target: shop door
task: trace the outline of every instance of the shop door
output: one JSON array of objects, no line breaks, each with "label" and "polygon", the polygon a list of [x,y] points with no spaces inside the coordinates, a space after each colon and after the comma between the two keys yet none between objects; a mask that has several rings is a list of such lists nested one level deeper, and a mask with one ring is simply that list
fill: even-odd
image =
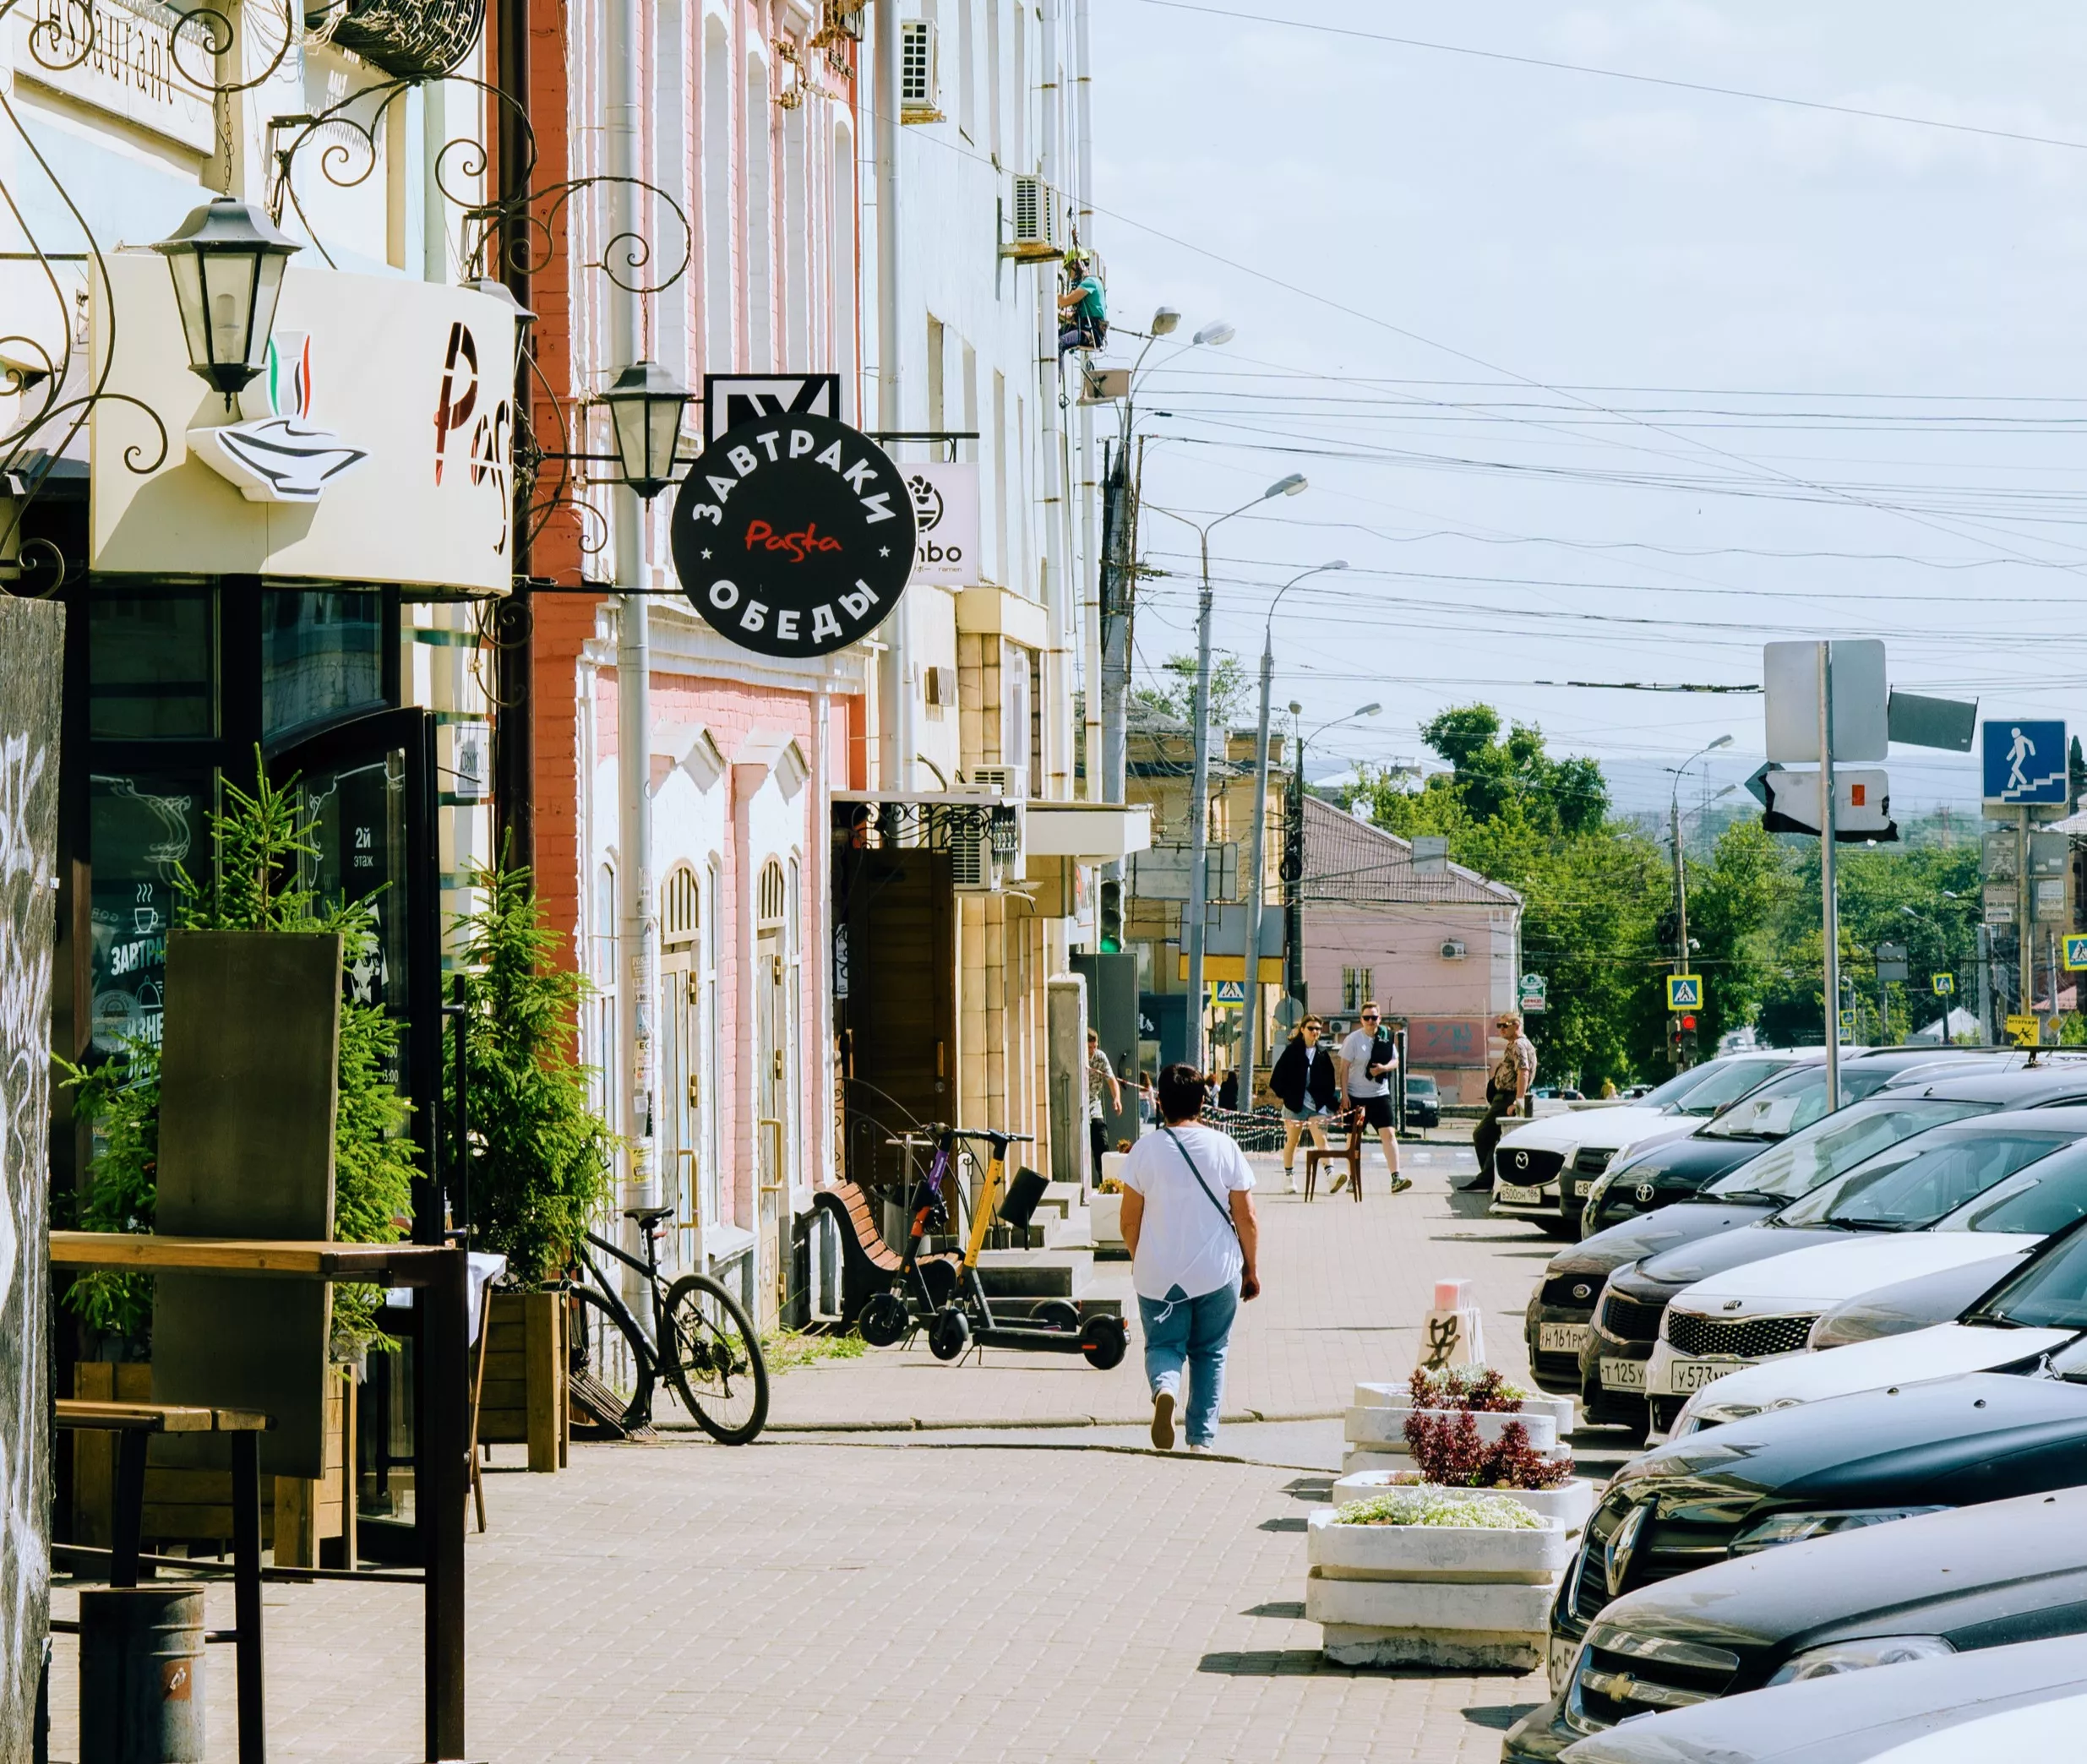
[{"label": "shop door", "polygon": [[420,1243],[440,1242],[444,1225],[441,1119],[442,983],[433,715],[425,710],[406,708],[359,717],[268,755],[270,776],[280,785],[295,777],[304,808],[313,819],[313,854],[308,861],[308,880],[324,900],[367,902],[377,934],[377,947],[347,977],[351,997],[382,1008],[399,1029],[399,1056],[392,1081],[414,1106],[409,1130],[417,1143],[422,1179],[415,1187],[413,1239]]},{"label": "shop door", "polygon": [[789,1040],[782,927],[770,925],[757,934],[755,966],[757,1026],[757,1179],[761,1266],[768,1277],[762,1286],[761,1322],[764,1327],[776,1326],[786,1300],[788,1271],[787,1200],[792,1115],[787,1075]]},{"label": "shop door", "polygon": [[685,950],[664,956],[661,972],[662,1082],[661,1106],[666,1184],[662,1199],[674,1205],[678,1241],[668,1252],[677,1261],[693,1262],[700,1228],[714,1222],[706,1217],[703,1201],[705,1182],[701,1107],[701,1043],[698,1002],[700,985]]}]

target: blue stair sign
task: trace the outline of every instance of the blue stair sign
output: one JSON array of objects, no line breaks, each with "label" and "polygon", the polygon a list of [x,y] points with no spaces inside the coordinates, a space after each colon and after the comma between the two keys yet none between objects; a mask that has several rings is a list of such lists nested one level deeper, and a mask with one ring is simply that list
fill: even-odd
[{"label": "blue stair sign", "polygon": [[1998,719],[1987,721],[1982,725],[1983,796],[1986,802],[2007,804],[2063,804],[2068,799],[2068,748],[2065,724],[2061,721]]}]

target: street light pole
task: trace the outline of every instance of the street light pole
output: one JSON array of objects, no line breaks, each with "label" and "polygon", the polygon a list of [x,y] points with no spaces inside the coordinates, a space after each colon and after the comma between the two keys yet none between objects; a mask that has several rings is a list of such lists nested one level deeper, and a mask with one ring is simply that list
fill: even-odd
[{"label": "street light pole", "polygon": [[1246,989],[1241,1069],[1242,1093],[1251,1113],[1254,1077],[1259,1050],[1260,1006],[1260,967],[1259,946],[1263,912],[1266,816],[1268,791],[1273,617],[1283,596],[1300,582],[1316,574],[1346,570],[1347,560],[1337,559],[1298,574],[1281,586],[1272,601],[1264,627],[1256,755],[1256,787],[1251,831],[1244,955]]},{"label": "street light pole", "polygon": [[1830,642],[1822,641],[1817,645],[1821,801],[1820,827],[1823,950],[1823,989],[1826,1000],[1825,1044],[1826,1104],[1828,1113],[1838,1109],[1840,1103],[1839,1060],[1839,972],[1835,841],[1836,803],[1833,751],[1833,715]]},{"label": "street light pole", "polygon": [[[1691,952],[1688,937],[1686,874],[1678,803],[1678,787],[1689,766],[1708,753],[1730,746],[1734,738],[1727,732],[1690,756],[1676,771],[1670,797],[1670,825],[1676,907],[1677,933],[1677,956],[1675,973],[1678,976],[1687,973]],[[1676,1063],[1682,1058],[1677,1050]]]},{"label": "street light pole", "polygon": [[1158,509],[1196,529],[1201,544],[1202,581],[1198,605],[1198,666],[1192,712],[1193,761],[1189,808],[1191,834],[1190,893],[1183,934],[1188,966],[1189,1059],[1199,1073],[1204,1070],[1203,979],[1207,881],[1211,624],[1212,591],[1209,569],[1208,533],[1226,520],[1275,497],[1297,495],[1308,486],[1301,474],[1289,474],[1251,501],[1201,525],[1170,510]]}]

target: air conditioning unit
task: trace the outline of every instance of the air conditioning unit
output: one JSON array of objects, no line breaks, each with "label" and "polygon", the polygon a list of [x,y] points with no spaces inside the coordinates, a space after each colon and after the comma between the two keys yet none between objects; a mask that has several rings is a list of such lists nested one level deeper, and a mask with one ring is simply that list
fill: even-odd
[{"label": "air conditioning unit", "polygon": [[958,675],[956,667],[945,665],[930,664],[923,670],[924,694],[925,704],[937,708],[956,709],[958,703]]},{"label": "air conditioning unit", "polygon": [[1000,890],[1002,863],[988,818],[978,814],[959,814],[951,818],[949,845],[953,890],[961,893],[990,893]]},{"label": "air conditioning unit", "polygon": [[1461,940],[1451,939],[1443,941],[1440,946],[1440,954],[1442,959],[1451,961],[1464,960],[1467,953],[1465,943]]},{"label": "air conditioning unit", "polygon": [[939,103],[936,26],[933,19],[911,19],[900,22],[901,74],[901,122],[906,123],[936,122],[945,119]]},{"label": "air conditioning unit", "polygon": [[1056,258],[1061,253],[1057,193],[1047,181],[1038,176],[1017,173],[1013,179],[1013,195],[1009,233],[1002,253],[1022,261],[1040,261]]},{"label": "air conditioning unit", "polygon": [[973,767],[968,774],[968,787],[978,792],[1022,800],[1026,798],[1026,766],[1011,765],[986,765]]}]

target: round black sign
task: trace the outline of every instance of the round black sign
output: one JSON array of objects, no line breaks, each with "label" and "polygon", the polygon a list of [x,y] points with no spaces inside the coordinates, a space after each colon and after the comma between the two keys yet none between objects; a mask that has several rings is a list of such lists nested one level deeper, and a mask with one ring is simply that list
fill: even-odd
[{"label": "round black sign", "polygon": [[816,656],[838,650],[864,636],[888,616],[905,588],[915,558],[916,517],[902,471],[882,449],[856,429],[826,416],[787,413],[744,423],[711,443],[691,469],[677,497],[671,531],[673,559],[683,589],[700,614],[722,635],[743,647],[777,656]]}]

